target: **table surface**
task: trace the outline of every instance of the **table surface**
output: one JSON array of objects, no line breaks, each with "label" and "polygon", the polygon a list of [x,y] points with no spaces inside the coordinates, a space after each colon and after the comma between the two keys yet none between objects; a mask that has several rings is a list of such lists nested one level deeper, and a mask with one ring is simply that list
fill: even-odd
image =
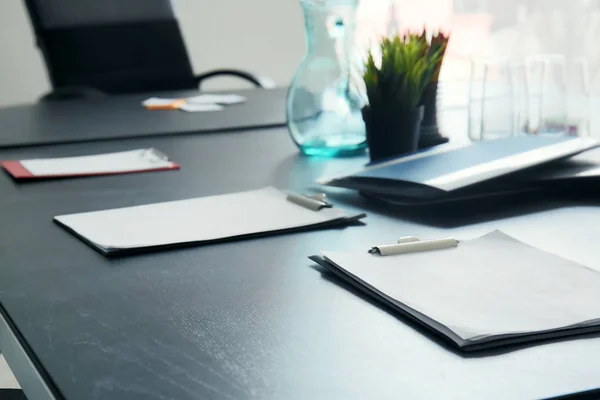
[{"label": "table surface", "polygon": [[0,148],[62,143],[83,142],[93,140],[122,139],[136,137],[210,132],[282,126],[286,124],[285,106],[286,88],[266,89],[256,89],[235,91],[248,99],[245,103],[229,106],[219,112],[201,112],[191,113],[172,110],[150,111],[141,106],[141,102],[152,95],[164,97],[184,97],[199,95],[198,91],[112,96],[96,99],[53,102],[43,102],[0,109]]},{"label": "table surface", "polygon": [[333,160],[301,157],[283,128],[228,133],[146,138],[0,150],[0,159],[64,156],[156,147],[181,164],[180,171],[44,181],[18,185],[5,174],[0,177],[0,212],[3,228],[0,232],[0,305],[30,356],[60,399],[366,399],[534,399],[600,388],[600,337],[594,336],[496,352],[464,356],[411,323],[397,317],[350,289],[306,258],[322,250],[352,250],[410,235],[431,238],[452,234],[464,240],[497,228],[532,244],[600,270],[597,243],[600,231],[600,210],[592,204],[565,204],[542,199],[444,209],[423,210],[375,206],[350,191],[331,189],[328,195],[338,207],[369,212],[365,225],[180,249],[112,259],[104,257],[51,222],[56,215],[240,191],[272,185],[302,191],[322,191],[312,183],[320,176],[350,171],[364,164],[364,157]]}]

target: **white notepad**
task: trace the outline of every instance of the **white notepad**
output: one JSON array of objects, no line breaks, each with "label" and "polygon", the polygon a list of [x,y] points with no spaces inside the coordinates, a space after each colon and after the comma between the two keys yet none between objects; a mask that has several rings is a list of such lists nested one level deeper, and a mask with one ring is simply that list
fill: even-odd
[{"label": "white notepad", "polygon": [[68,157],[6,161],[0,163],[13,177],[19,179],[61,177],[78,176],[103,175],[176,169],[180,168],[176,163],[169,161],[167,156],[155,149],[150,148],[103,154]]},{"label": "white notepad", "polygon": [[260,234],[348,224],[365,215],[349,215],[339,208],[324,208],[314,211],[287,200],[287,194],[271,187],[258,190],[145,205],[77,214],[55,216],[54,220],[103,253],[110,254],[134,250],[188,243],[205,243]]},{"label": "white notepad", "polygon": [[367,251],[350,253],[326,252],[322,254],[325,264],[353,284],[401,312],[445,336],[466,350],[575,334],[592,330],[600,330],[600,273],[576,263],[525,244],[499,231],[495,231],[477,239],[460,243],[457,248],[384,257],[366,253]]}]

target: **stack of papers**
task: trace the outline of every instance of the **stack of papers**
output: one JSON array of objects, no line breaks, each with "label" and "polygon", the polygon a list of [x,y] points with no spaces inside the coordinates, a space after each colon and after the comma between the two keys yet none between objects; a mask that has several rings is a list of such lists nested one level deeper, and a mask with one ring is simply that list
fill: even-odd
[{"label": "stack of papers", "polygon": [[317,211],[306,208],[288,200],[285,194],[271,187],[258,190],[130,207],[76,214],[58,216],[54,217],[55,222],[64,227],[105,255],[116,254],[145,249],[193,243],[210,243],[235,238],[243,238],[259,235],[297,231],[310,228],[322,228],[333,226],[347,225],[366,216],[362,214],[348,215],[345,211],[335,208],[324,208]]},{"label": "stack of papers", "polygon": [[399,313],[425,326],[466,351],[591,332],[600,331],[600,273],[576,263],[525,244],[499,231],[495,231],[477,239],[460,243],[456,248],[384,257],[367,253],[367,251],[348,253],[326,251],[312,259],[379,301],[391,307]]},{"label": "stack of papers", "polygon": [[186,98],[166,98],[152,97],[147,99],[142,102],[143,106],[150,110],[182,110],[188,112],[196,112],[219,111],[225,108],[223,106],[242,103],[246,101],[245,97],[234,94],[203,94]]}]

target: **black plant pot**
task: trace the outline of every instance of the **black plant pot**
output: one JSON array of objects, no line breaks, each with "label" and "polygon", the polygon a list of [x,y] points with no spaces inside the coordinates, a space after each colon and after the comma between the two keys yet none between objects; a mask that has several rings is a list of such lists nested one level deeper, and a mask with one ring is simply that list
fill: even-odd
[{"label": "black plant pot", "polygon": [[423,120],[421,124],[421,130],[418,148],[420,149],[426,148],[445,143],[450,140],[440,134],[438,125],[437,114],[438,82],[429,85],[425,92],[423,100],[424,110]]},{"label": "black plant pot", "polygon": [[363,107],[362,112],[363,118],[365,122],[367,142],[369,150],[371,162],[377,161],[405,154],[414,152],[418,149],[420,128],[424,112],[423,106],[417,108],[408,110],[387,110],[375,111],[368,107]]}]

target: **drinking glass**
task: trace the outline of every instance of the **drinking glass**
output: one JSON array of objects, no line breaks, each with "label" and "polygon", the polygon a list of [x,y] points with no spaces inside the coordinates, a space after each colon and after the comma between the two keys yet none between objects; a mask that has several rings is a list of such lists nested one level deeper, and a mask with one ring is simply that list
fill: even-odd
[{"label": "drinking glass", "polygon": [[527,76],[527,68],[525,62],[522,60],[512,60],[510,63],[510,69],[514,110],[513,115],[514,120],[513,129],[514,129],[513,134],[518,135],[530,132],[530,104],[528,83]]},{"label": "drinking glass", "polygon": [[567,92],[568,114],[568,122],[567,126],[568,134],[572,136],[588,136],[590,133],[590,110],[591,106],[590,87],[591,83],[588,62],[587,58],[576,58],[568,61],[567,66]]},{"label": "drinking glass", "polygon": [[568,135],[568,119],[566,58],[561,55],[541,55],[527,58],[527,77],[529,93],[529,123],[529,133],[541,135]]},{"label": "drinking glass", "polygon": [[471,64],[471,72],[469,90],[469,138],[474,141],[505,138],[513,136],[515,123],[513,97],[513,87],[509,58],[474,59]]}]

